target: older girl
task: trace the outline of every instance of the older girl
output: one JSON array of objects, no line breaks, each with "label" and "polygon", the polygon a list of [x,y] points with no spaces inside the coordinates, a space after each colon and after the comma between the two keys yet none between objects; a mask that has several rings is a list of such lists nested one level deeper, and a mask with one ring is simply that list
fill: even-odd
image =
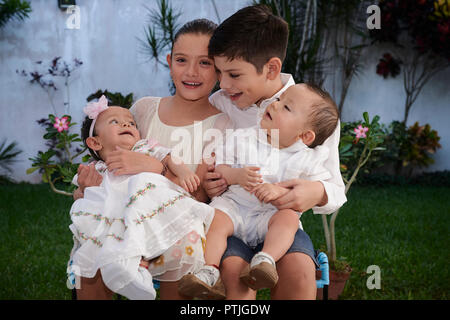
[{"label": "older girl", "polygon": [[[208,56],[208,43],[216,25],[207,19],[199,19],[186,23],[176,34],[171,52],[167,57],[171,76],[177,92],[172,96],[162,98],[156,97],[145,97],[139,100],[132,106],[131,110],[136,120],[142,138],[152,137],[168,148],[173,148],[181,143],[178,139],[173,139],[173,135],[181,133],[188,133],[192,140],[181,140],[185,148],[189,149],[192,156],[190,161],[183,158],[185,162],[197,175],[201,181],[206,170],[206,164],[198,164],[196,159],[201,159],[207,145],[203,141],[204,132],[209,129],[216,128],[223,130],[231,125],[229,118],[210,104],[208,97],[217,81],[213,60]],[[149,270],[153,277],[161,281],[160,294],[160,299],[171,299],[186,298],[179,295],[177,289],[178,280],[197,266],[196,262],[203,259],[204,227],[202,221],[186,227],[192,231],[149,265]],[[155,159],[146,155],[126,150],[117,150],[111,155],[106,163],[109,170],[113,170],[117,175],[130,174],[147,171],[155,168]],[[81,288],[77,291],[79,299],[110,299],[111,293],[98,274],[93,278],[81,278]],[[78,182],[80,187],[77,193],[80,197],[85,187],[98,184],[100,180],[91,166],[80,166]],[[193,195],[200,201],[207,201],[207,196],[201,185]]]}]

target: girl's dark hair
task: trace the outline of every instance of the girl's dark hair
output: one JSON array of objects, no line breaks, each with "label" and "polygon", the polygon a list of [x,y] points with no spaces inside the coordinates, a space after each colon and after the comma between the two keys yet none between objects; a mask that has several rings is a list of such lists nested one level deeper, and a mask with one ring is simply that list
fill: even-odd
[{"label": "girl's dark hair", "polygon": [[[87,146],[86,140],[89,136],[89,133],[90,127],[93,121],[93,119],[91,119],[87,116],[86,116],[82,124],[81,131],[81,138],[84,144],[88,149],[90,153],[90,154],[93,158],[94,159],[98,161],[101,160],[94,152],[92,149]],[[93,136],[97,135],[96,134],[95,131],[95,127],[93,131]]]},{"label": "girl's dark hair", "polygon": [[180,36],[186,34],[195,34],[208,35],[212,36],[214,32],[217,27],[217,24],[207,19],[202,18],[204,19],[196,19],[188,22],[183,25],[176,33],[174,37],[171,50],[171,55],[173,50],[173,46]]}]

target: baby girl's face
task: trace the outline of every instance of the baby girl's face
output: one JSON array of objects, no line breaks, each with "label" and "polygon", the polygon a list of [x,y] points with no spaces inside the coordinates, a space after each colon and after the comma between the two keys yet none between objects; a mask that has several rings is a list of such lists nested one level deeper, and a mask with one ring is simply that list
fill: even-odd
[{"label": "baby girl's face", "polygon": [[117,146],[127,150],[131,150],[135,143],[140,140],[140,135],[133,117],[131,113],[128,109],[120,107],[115,107],[113,106],[100,113],[95,124],[95,132],[98,140],[102,146],[101,153],[114,151]]},{"label": "baby girl's face", "polygon": [[318,102],[321,98],[302,84],[298,84],[288,88],[285,92],[282,93],[279,99],[267,107],[260,124],[262,129],[267,129],[270,140],[270,129],[279,129],[279,147],[282,148],[288,147],[300,139],[305,132],[310,129],[308,122],[310,112],[313,104]]}]

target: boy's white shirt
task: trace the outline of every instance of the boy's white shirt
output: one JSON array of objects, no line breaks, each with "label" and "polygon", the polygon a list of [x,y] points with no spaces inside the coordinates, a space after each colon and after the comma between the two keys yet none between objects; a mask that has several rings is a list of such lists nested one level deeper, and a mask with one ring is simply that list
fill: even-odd
[{"label": "boy's white shirt", "polygon": [[[324,180],[319,180],[324,186],[328,201],[326,205],[319,207],[317,206],[312,208],[315,214],[329,214],[338,210],[347,200],[345,193],[345,188],[340,171],[339,160],[339,153],[338,149],[340,136],[340,121],[333,134],[322,144],[329,148],[329,158],[325,161],[324,166],[331,174],[331,178]],[[238,108],[229,98],[227,94],[222,90],[217,91],[209,98],[212,105],[228,115],[233,122],[235,129],[256,126],[259,122],[266,108],[288,88],[295,83],[291,75],[284,73],[279,74],[284,87],[270,98],[262,101],[259,107],[255,104],[243,110]]]}]

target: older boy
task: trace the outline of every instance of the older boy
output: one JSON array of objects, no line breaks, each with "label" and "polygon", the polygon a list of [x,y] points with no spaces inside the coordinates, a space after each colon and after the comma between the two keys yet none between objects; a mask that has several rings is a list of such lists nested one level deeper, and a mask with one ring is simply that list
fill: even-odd
[{"label": "older boy", "polygon": [[[282,64],[285,57],[288,38],[288,26],[284,20],[272,14],[268,8],[263,6],[250,6],[240,10],[223,22],[216,30],[209,44],[209,54],[214,57],[219,76],[221,90],[215,93],[210,99],[213,105],[230,116],[237,129],[256,125],[267,106],[275,100],[290,86],[294,84],[292,76],[281,73]],[[339,124],[334,133],[324,143],[330,150],[330,155],[325,167],[331,172],[332,178],[322,181],[310,181],[295,179],[280,183],[287,188],[293,188],[290,192],[271,202],[279,209],[289,208],[302,212],[312,208],[315,213],[327,214],[336,211],[346,200],[342,179],[339,170],[338,146],[339,138]],[[300,228],[296,233],[293,245],[276,264],[279,280],[272,292],[272,299],[315,299],[316,290],[315,281],[315,267],[316,262],[312,243],[309,236]],[[260,250],[263,243],[253,249],[235,237],[229,237],[227,245],[227,249],[222,259],[221,268],[221,277],[225,285],[228,299],[255,299],[256,293],[239,280],[240,273],[246,269],[254,254]],[[220,194],[226,189],[226,182],[218,172],[214,172],[211,166],[203,182],[206,191],[211,198]]]}]

